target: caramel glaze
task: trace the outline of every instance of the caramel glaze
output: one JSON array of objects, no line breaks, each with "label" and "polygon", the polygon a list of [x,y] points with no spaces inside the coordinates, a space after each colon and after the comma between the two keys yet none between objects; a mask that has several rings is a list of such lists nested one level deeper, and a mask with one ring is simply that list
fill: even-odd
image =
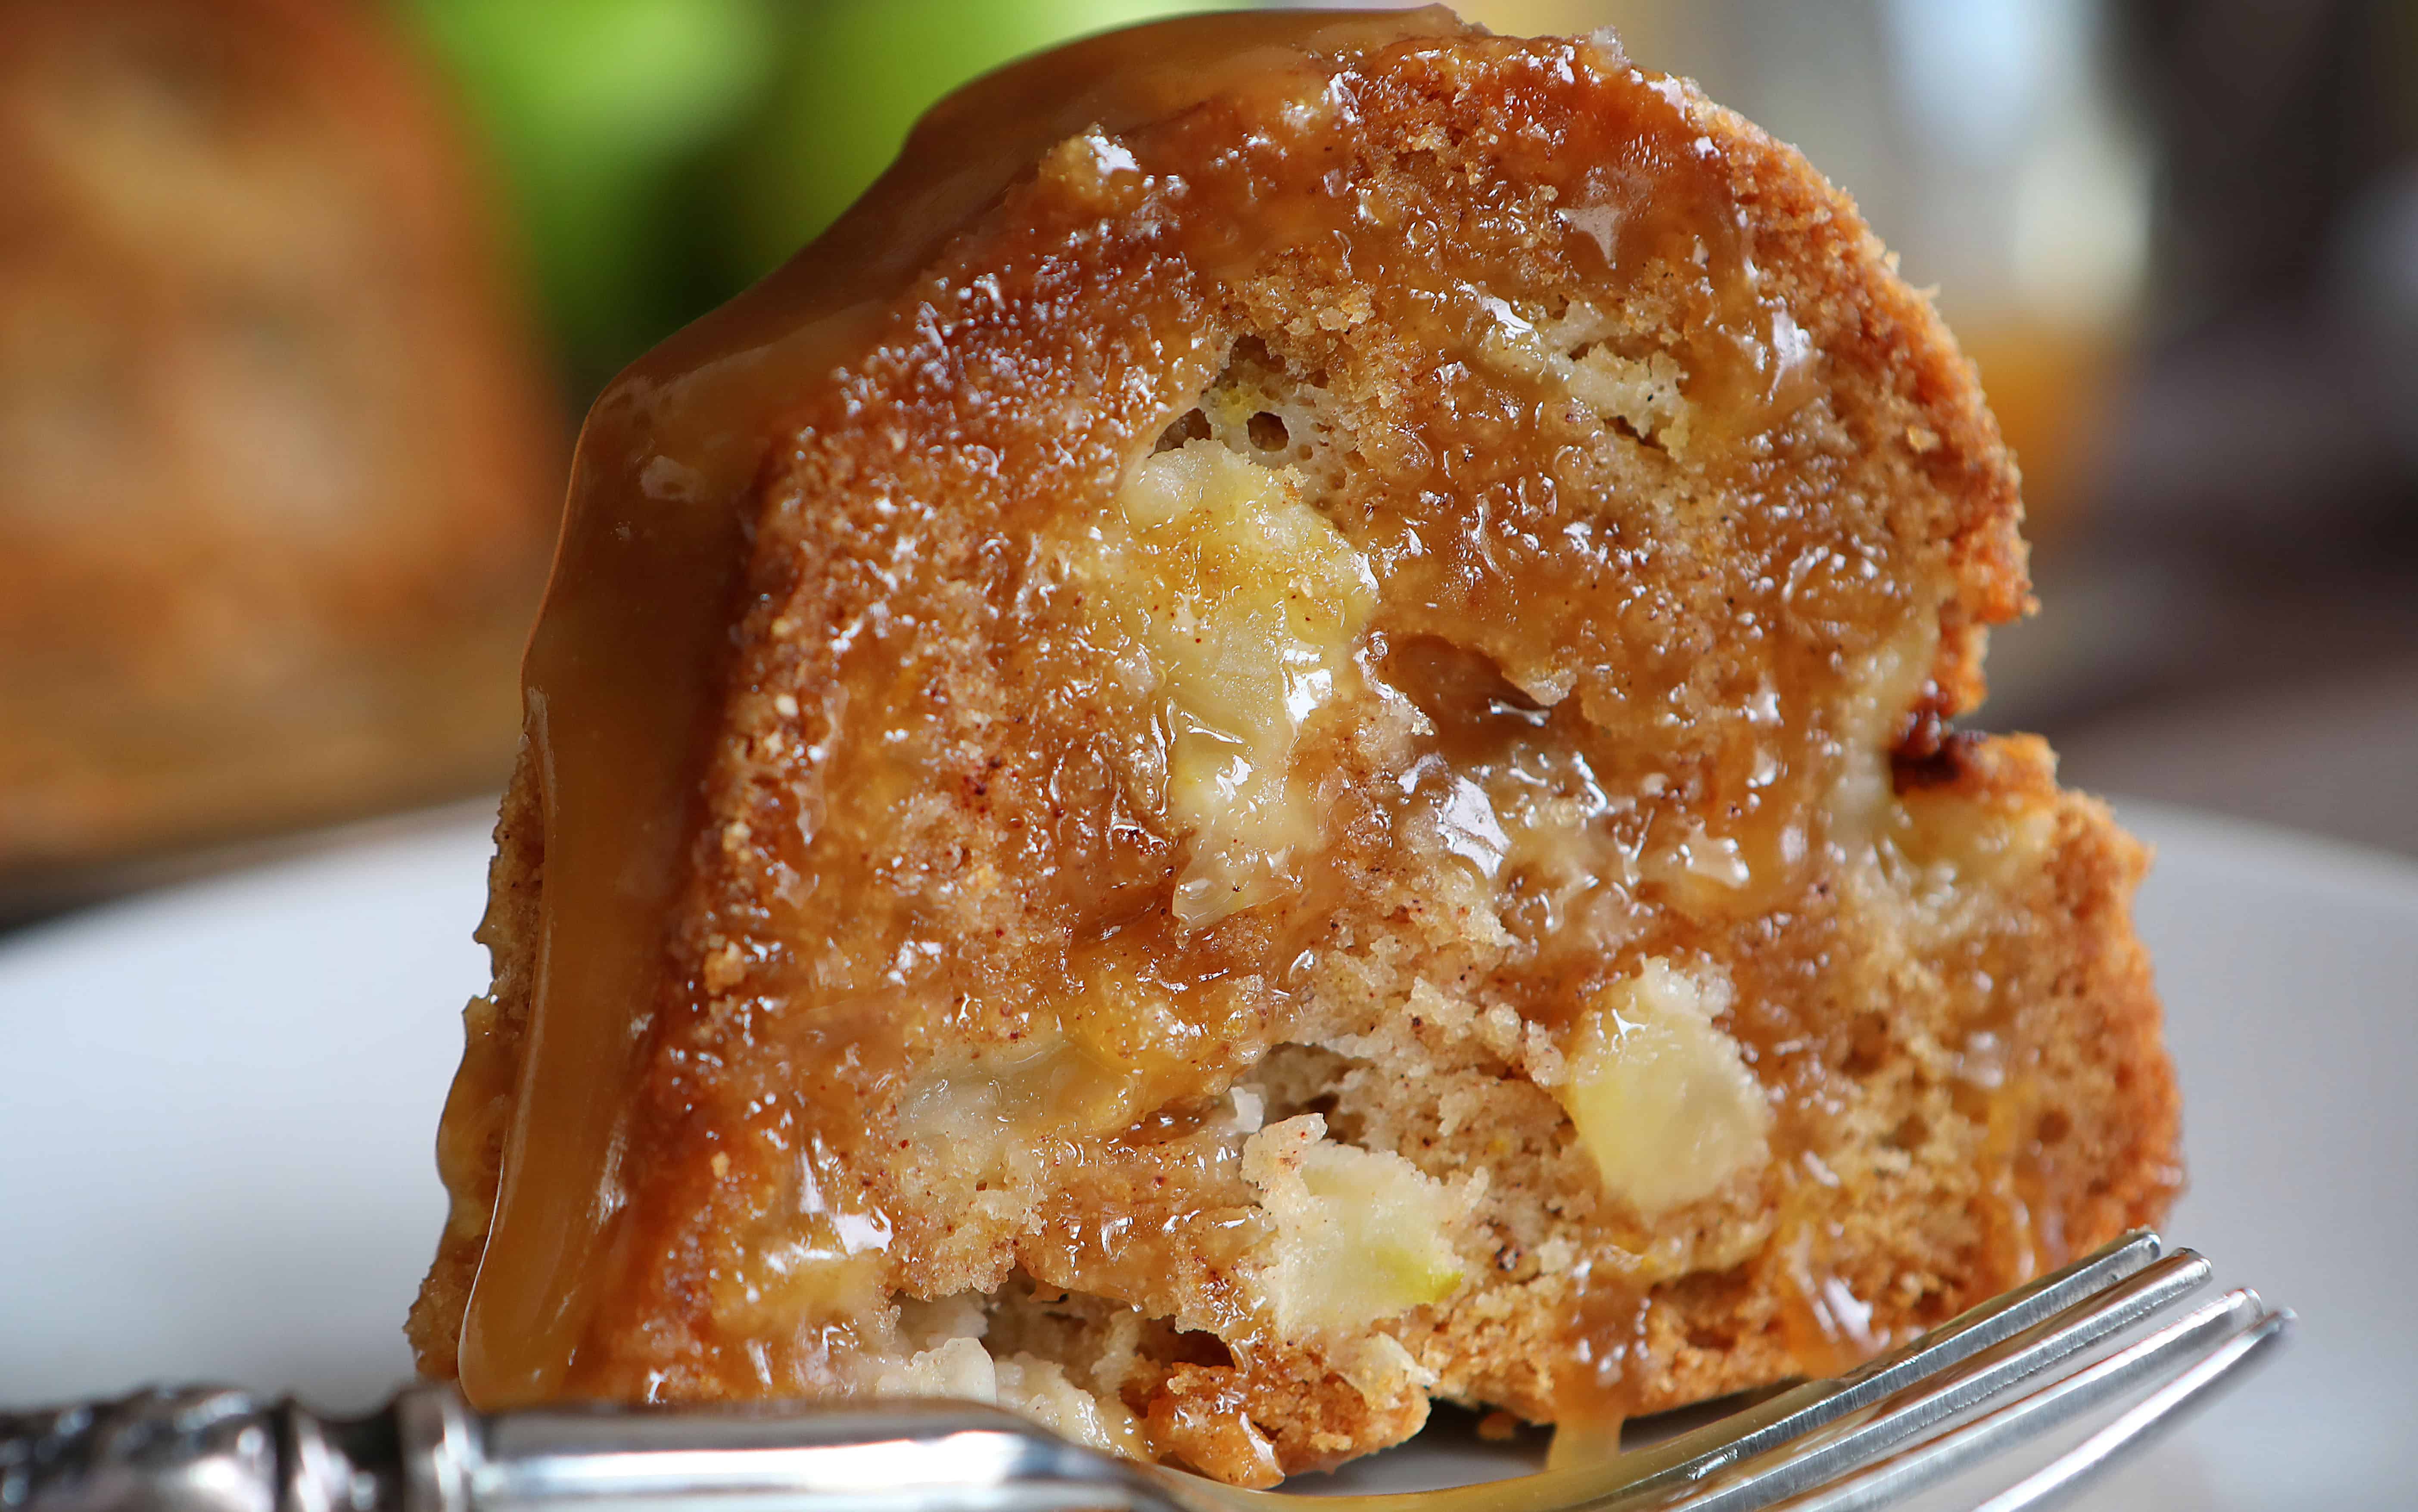
[{"label": "caramel glaze", "polygon": [[618,378],[593,406],[579,440],[561,544],[524,670],[526,731],[543,791],[546,879],[537,989],[497,1205],[462,1340],[461,1379],[476,1401],[539,1400],[559,1389],[595,1295],[593,1266],[620,1206],[623,1119],[666,971],[663,929],[681,889],[702,761],[717,712],[760,474],[814,383],[870,347],[889,305],[961,226],[1054,144],[1095,125],[1110,131],[1170,115],[1212,96],[1298,87],[1314,54],[1339,54],[1459,27],[1447,11],[1202,18],[1084,41],[988,75],[938,106],[915,129],[897,161],[833,229],[753,289],[665,342]]},{"label": "caramel glaze", "polygon": [[[1848,850],[1836,799],[1858,776],[1885,802],[1888,743],[1919,696],[1950,715],[1977,694],[1973,630],[2021,606],[2010,479],[1967,476],[1987,437],[1880,435],[1883,416],[1832,411],[1824,367],[1901,310],[1809,311],[1763,267],[1741,206],[1757,182],[1714,148],[1684,91],[1595,43],[1494,44],[1482,71],[1421,60],[1458,23],[1425,13],[1202,17],[1092,40],[995,74],[936,110],[865,202],[781,272],[632,368],[600,402],[582,438],[564,542],[526,674],[530,758],[543,801],[543,892],[535,1005],[517,1066],[467,1064],[456,1103],[518,1084],[494,1216],[460,1344],[464,1386],[483,1406],[570,1394],[685,1395],[800,1389],[849,1337],[846,1299],[790,1293],[775,1352],[695,1321],[778,1290],[746,1254],[766,1204],[721,1177],[747,1138],[782,1153],[778,1199],[825,1280],[914,1255],[951,1273],[949,1226],[880,1184],[883,1164],[925,1158],[896,1135],[938,1033],[1012,1051],[1048,1023],[1088,1043],[1118,1077],[1052,1063],[998,1083],[1073,1195],[1015,1257],[1040,1284],[1130,1297],[1180,1273],[1199,1310],[1181,1326],[1249,1340],[1257,1324],[1225,1274],[1258,1231],[1232,1152],[1192,1132],[1232,1078],[1301,1027],[1319,949],[1387,871],[1416,792],[1327,727],[1306,749],[1325,827],[1293,897],[1191,932],[1168,925],[1166,901],[1182,838],[1132,804],[1120,770],[1152,758],[1148,721],[1110,715],[1077,594],[1036,566],[1034,541],[1106,508],[1121,474],[1258,333],[1295,377],[1330,362],[1401,369],[1392,410],[1356,432],[1352,466],[1321,507],[1374,572],[1382,603],[1356,664],[1363,697],[1392,690],[1423,712],[1407,759],[1438,758],[1508,812],[1523,790],[1547,790],[1582,811],[1586,876],[1567,886],[1507,862],[1508,949],[1476,988],[1556,1032],[1592,994],[1660,953],[1731,962],[1736,1002],[1722,1016],[1777,1107],[1770,1173],[1735,1200],[1784,1214],[1846,1097],[1855,1052],[1834,923]],[[1691,430],[1614,453],[1586,448],[1567,390],[1484,354],[1531,323],[1504,298],[1570,285],[1615,291],[1676,331]],[[1634,1404],[1648,1281],[1601,1253],[1567,1281],[1564,1356],[1452,1389],[1611,1430]],[[1418,93],[1467,86],[1497,127],[1492,180],[1434,186],[1420,216],[1354,185],[1364,119],[1412,116]],[[992,827],[972,871],[1010,878],[1025,912],[995,940],[954,935],[893,880],[899,814],[932,792]],[[1027,416],[899,464],[823,519],[835,436],[946,422],[952,386],[992,382],[1063,421],[1054,438]],[[1796,1285],[1798,1362],[1842,1360],[1876,1345],[1811,1212],[1769,1247]],[[994,635],[983,684],[1027,690],[987,768],[938,757],[977,683],[929,645],[949,614]],[[1257,303],[1275,266],[1375,291],[1350,350]],[[1254,1380],[1237,1367],[1180,1366],[1148,1414],[1170,1454]],[[714,741],[728,727],[788,741],[787,773],[701,822]],[[615,1356],[595,1321],[665,1318],[686,1376]],[[1051,321],[1099,319],[1084,280],[1115,282],[1114,328],[1064,328],[1056,363],[979,374],[952,368],[1045,347]],[[2026,1206],[2020,1172],[2043,1172],[2035,1123],[2008,1103],[2005,1210],[2072,1207],[2062,1187]],[[1981,932],[1949,970],[2017,981],[2025,939]],[[1907,457],[1893,497],[1856,497],[1856,459],[1892,449]],[[1081,1019],[1102,982],[1143,985],[1131,1018]],[[1591,1219],[1615,1249],[1646,1250],[1640,1222],[1604,1206]],[[1661,521],[1594,506],[1645,492],[1685,501]],[[941,508],[961,525],[953,556],[916,556]],[[2050,1259],[2065,1238],[2032,1225],[2019,1237]],[[785,688],[826,689],[830,707],[799,709]],[[1540,252],[1534,226],[1558,214],[1567,233]],[[1018,749],[1075,753],[1023,771]],[[720,934],[664,932],[712,913]],[[956,1285],[998,1284],[972,1260]]]}]

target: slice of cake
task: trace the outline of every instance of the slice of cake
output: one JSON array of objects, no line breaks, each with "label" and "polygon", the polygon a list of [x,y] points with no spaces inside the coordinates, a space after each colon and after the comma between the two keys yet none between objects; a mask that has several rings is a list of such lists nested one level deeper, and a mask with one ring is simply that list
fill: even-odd
[{"label": "slice of cake", "polygon": [[1441,1397],[1605,1435],[1626,1415],[1847,1364],[2159,1213],[2177,1187],[2175,1093],[2128,902],[2143,856],[2096,802],[2058,791],[2043,744],[1950,730],[1980,695],[1982,627],[2027,607],[2015,478],[1967,363],[1849,206],[1788,148],[1597,38],[1499,39],[1429,12],[1206,17],[1089,40],[992,75],[932,113],[868,198],[780,273],[626,374],[589,420],[559,574],[528,664],[528,747],[503,812],[485,939],[496,958],[440,1136],[453,1214],[410,1328],[423,1365],[483,1403],[938,1393],[1008,1402],[1077,1439],[1256,1486],[1403,1440]]},{"label": "slice of cake", "polygon": [[506,288],[479,186],[433,87],[372,5],[310,0],[8,0],[0,6],[0,910],[82,889],[69,874],[142,853],[488,787],[509,772],[515,723],[515,664],[541,588],[560,500],[563,435],[536,344]]}]

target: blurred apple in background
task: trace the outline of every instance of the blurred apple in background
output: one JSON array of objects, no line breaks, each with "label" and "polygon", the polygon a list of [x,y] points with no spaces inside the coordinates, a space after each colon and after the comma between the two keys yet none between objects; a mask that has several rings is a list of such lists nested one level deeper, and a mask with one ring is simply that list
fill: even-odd
[{"label": "blurred apple in background", "polygon": [[740,123],[772,79],[782,34],[775,9],[761,0],[409,0],[407,12],[456,81],[508,186],[535,278],[579,396],[691,313],[680,297],[696,249],[683,244],[699,220],[689,188],[699,155]]},{"label": "blurred apple in background", "polygon": [[583,399],[652,343],[773,268],[838,215],[890,161],[918,115],[957,85],[1015,57],[1077,36],[1189,10],[1227,8],[1221,0],[405,0],[406,12],[459,85],[510,191],[574,394]]}]

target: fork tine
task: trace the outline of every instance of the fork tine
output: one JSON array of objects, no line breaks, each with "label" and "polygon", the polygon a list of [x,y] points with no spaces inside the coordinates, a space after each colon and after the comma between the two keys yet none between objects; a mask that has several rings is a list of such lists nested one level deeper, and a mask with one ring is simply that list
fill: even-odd
[{"label": "fork tine", "polygon": [[2246,1367],[2281,1342],[2297,1320],[2289,1308],[2270,1311],[2250,1328],[2227,1340],[2211,1354],[2065,1455],[1978,1508],[1974,1512],[2039,1512],[2065,1502],[2133,1447],[2171,1429],[2220,1387],[2239,1380]]},{"label": "fork tine", "polygon": [[2207,1282],[2211,1268],[2200,1256],[2182,1250],[2021,1332],[1917,1380],[1870,1406],[1870,1415],[1828,1432],[1801,1435],[1752,1459],[1738,1461],[1702,1479],[1703,1489],[1684,1504],[1692,1512],[1745,1512],[1803,1489],[1823,1485],[1936,1428],[2105,1339],[2174,1307]]},{"label": "fork tine", "polygon": [[[1861,1512],[1890,1506],[1987,1459],[2061,1426],[2077,1416],[2164,1377],[2168,1384],[2101,1433],[1990,1504],[1994,1512],[2042,1506],[2069,1493],[2157,1424],[2264,1352],[2288,1327],[2290,1314],[2268,1310],[2254,1292],[2239,1289],[2097,1363],[1843,1480],[1814,1480],[1783,1500],[1748,1503],[1777,1512]],[[1688,1512],[1708,1512],[1715,1503],[1691,1500],[1677,1504]],[[2030,1500],[2007,1501],[2020,1491]]]},{"label": "fork tine", "polygon": [[[1974,1307],[1904,1347],[1838,1379],[1813,1382],[1663,1443],[1632,1452],[1611,1462],[1629,1472],[1617,1485],[1641,1500],[1662,1489],[1701,1482],[1854,1413],[1880,1405],[1918,1386],[1938,1385],[1966,1362],[2085,1307],[2069,1336],[2061,1329],[2043,1338],[2040,1352],[2018,1356],[1989,1377],[1989,1391],[2156,1313],[2207,1283],[2212,1272],[2207,1261],[2188,1250],[2160,1259],[2164,1243],[2154,1231],[2140,1229],[2047,1276]],[[1898,1431],[1878,1431],[1854,1454],[1832,1461],[1843,1467],[1899,1443],[1945,1414],[1921,1415],[1919,1404],[1909,1404],[1906,1414],[1893,1420]]]}]

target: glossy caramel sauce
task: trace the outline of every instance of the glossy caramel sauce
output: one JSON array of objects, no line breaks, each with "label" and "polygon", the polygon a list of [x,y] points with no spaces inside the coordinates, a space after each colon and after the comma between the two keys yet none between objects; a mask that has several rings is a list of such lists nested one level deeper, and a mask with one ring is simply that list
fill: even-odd
[{"label": "glossy caramel sauce", "polygon": [[[2006,613],[2007,588],[1961,604],[1949,554],[2012,550],[1959,516],[1902,399],[1841,381],[1874,311],[1822,302],[1747,214],[1759,181],[1718,148],[1683,91],[1598,42],[1494,42],[1420,14],[1201,18],[1094,40],[990,77],[937,110],[865,202],[788,268],[626,374],[590,417],[552,594],[528,664],[528,712],[545,825],[539,978],[494,1219],[461,1342],[472,1398],[812,1395],[908,1353],[889,1296],[996,1292],[1005,1280],[1120,1303],[1218,1348],[1109,1403],[1155,1454],[1258,1482],[1321,1451],[1257,1437],[1279,1381],[1343,1376],[1371,1329],[1452,1366],[1453,1297],[1500,1284],[1553,1311],[1549,1332],[1436,1388],[1569,1421],[1603,1444],[1675,1351],[1719,1349],[1657,1334],[1659,1287],[1765,1276],[1784,1296],[1781,1357],[1822,1368],[1883,1343],[1825,1165],[1893,1032],[1860,1003],[1907,989],[1859,974],[1877,897],[1924,908],[1909,970],[1941,971],[2012,1213],[2060,1206],[2024,1085],[2026,937],[1958,904],[1960,877],[2012,894],[2043,863],[1962,786],[1897,794],[1888,753],[1918,701],[1953,710],[1961,644],[1943,622]],[[1667,1012],[1676,1071],[1763,1099],[1755,1164],[1641,1205],[1590,1181],[1564,1132],[1521,1156],[1554,1180],[1554,1235],[1520,1237],[1520,1210],[1464,1180],[1494,1154],[1487,1122],[1380,1131],[1383,1040],[1421,1041],[1510,1115],[1553,1129],[1553,1068],[1637,982],[1671,982]],[[1278,1050],[1316,1045],[1346,1068],[1322,1101],[1263,1109],[1366,1147],[1446,1252],[1348,1327],[1280,1328],[1259,1257],[1285,1237],[1249,1151]],[[1372,941],[1423,940],[1408,999],[1371,1000]],[[1485,175],[1446,171],[1435,99],[1484,137]],[[1502,1026],[1492,1061],[1440,1036],[1454,1002]],[[1425,1405],[1370,1387],[1374,1443],[1410,1431]],[[1977,1067],[1989,1045],[2021,1047],[1990,1088]]]},{"label": "glossy caramel sauce", "polygon": [[934,258],[941,243],[1052,145],[1083,130],[1162,118],[1199,99],[1297,84],[1304,53],[1339,53],[1456,25],[1446,12],[1400,15],[1213,18],[1094,40],[986,77],[936,108],[912,134],[899,160],[833,229],[751,291],[667,341],[619,377],[592,409],[578,446],[561,548],[524,673],[526,716],[545,800],[546,892],[537,993],[497,1204],[463,1337],[462,1381],[477,1401],[541,1399],[558,1390],[594,1298],[595,1260],[620,1202],[621,1135],[645,1031],[665,984],[664,925],[678,896],[705,747],[713,728],[758,482],[788,411],[803,406],[805,389],[865,351],[888,303]]}]

